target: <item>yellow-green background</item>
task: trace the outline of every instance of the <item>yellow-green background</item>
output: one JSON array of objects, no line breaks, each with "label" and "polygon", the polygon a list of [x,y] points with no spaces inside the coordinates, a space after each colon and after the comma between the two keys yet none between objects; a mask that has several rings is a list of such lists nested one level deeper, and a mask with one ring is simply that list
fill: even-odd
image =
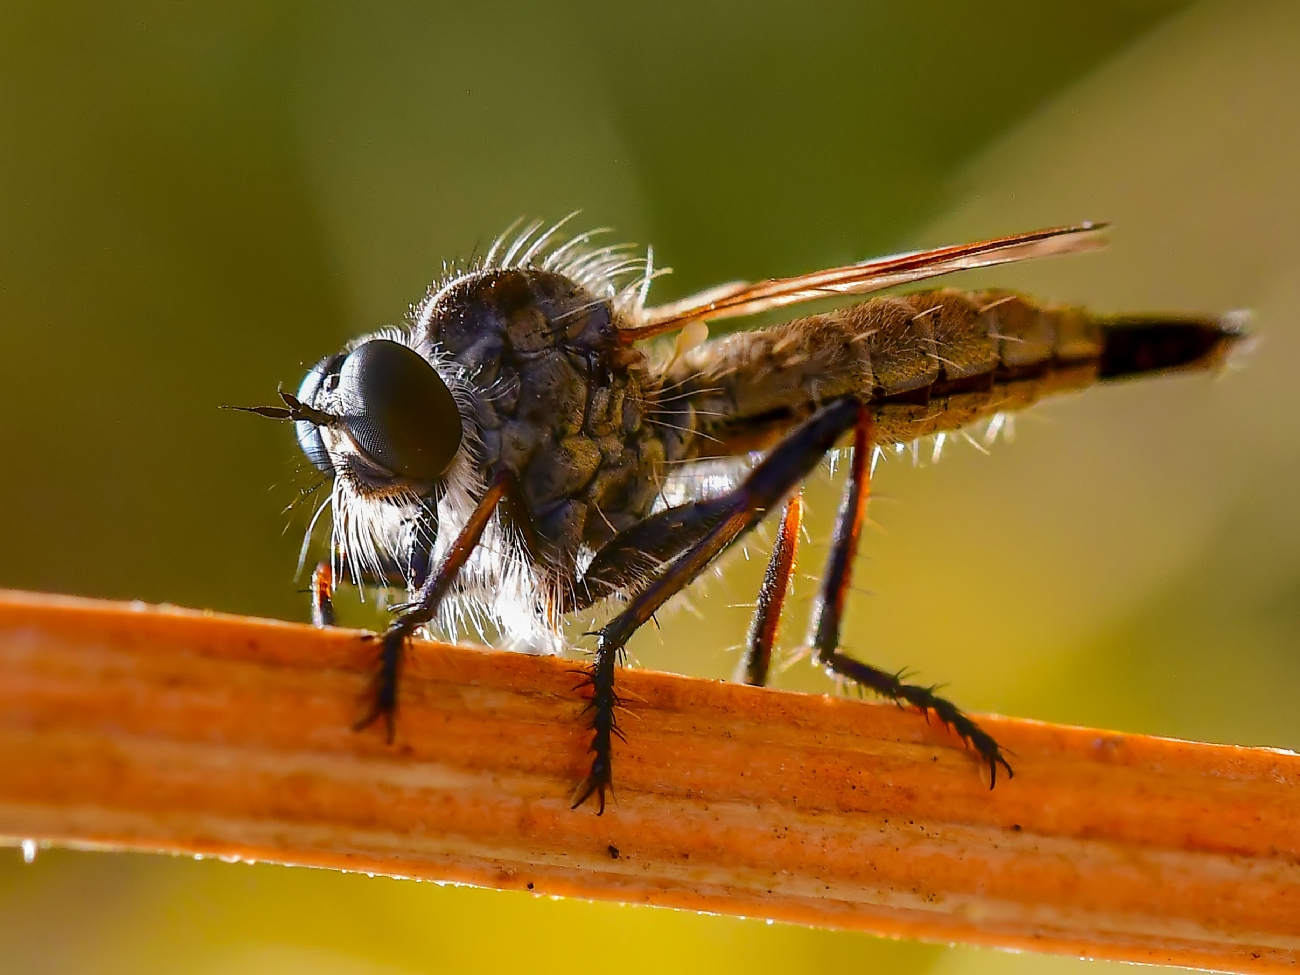
[{"label": "yellow-green background", "polygon": [[[930,0],[924,2],[445,4],[4,2],[0,23],[0,585],[303,618],[302,583],[291,578],[301,524],[280,513],[301,482],[290,430],[216,407],[264,400],[349,336],[399,319],[446,257],[467,254],[520,214],[557,217],[581,206],[588,223],[611,224],[679,270],[657,290],[663,300],[727,278],[789,273],[896,249],[1090,218],[1117,222],[1108,252],[983,274],[980,278],[1106,309],[1254,309],[1262,343],[1240,373],[1107,389],[1040,408],[987,457],[959,445],[936,467],[883,466],[848,624],[849,648],[889,667],[912,666],[971,708],[1231,742],[1300,746],[1300,511],[1300,7],[1290,2]],[[1081,963],[894,942],[745,921],[288,869],[120,855],[42,852],[31,866],[0,849],[0,972],[27,973],[207,973],[626,972],[1062,972]],[[761,564],[739,560],[636,647],[643,664],[718,677],[730,673]],[[824,542],[835,500],[824,477],[810,492],[812,536]],[[828,688],[803,664],[782,675],[786,687]],[[802,565],[811,574],[825,546],[812,546]]]}]

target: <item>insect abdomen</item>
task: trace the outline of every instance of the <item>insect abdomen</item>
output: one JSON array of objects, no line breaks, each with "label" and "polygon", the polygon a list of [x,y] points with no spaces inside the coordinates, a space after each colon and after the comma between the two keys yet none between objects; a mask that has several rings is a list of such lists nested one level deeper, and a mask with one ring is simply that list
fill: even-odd
[{"label": "insect abdomen", "polygon": [[705,436],[694,444],[696,457],[761,448],[822,402],[847,393],[859,396],[874,405],[878,443],[898,443],[957,428],[995,414],[1023,409],[1049,394],[1084,388],[1097,382],[1175,370],[1214,368],[1242,333],[1230,323],[1214,318],[1143,316],[1101,317],[1078,308],[1043,305],[1010,292],[938,290],[877,298],[821,315],[798,319],[759,331],[734,334],[697,350],[670,370],[669,379],[699,392],[688,398],[697,413],[691,422]]}]

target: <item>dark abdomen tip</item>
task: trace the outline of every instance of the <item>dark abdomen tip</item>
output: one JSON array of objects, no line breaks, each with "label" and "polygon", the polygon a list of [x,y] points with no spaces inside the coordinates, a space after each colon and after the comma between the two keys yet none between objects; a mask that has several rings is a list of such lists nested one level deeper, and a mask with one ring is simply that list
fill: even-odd
[{"label": "dark abdomen tip", "polygon": [[1168,371],[1213,370],[1223,364],[1229,352],[1245,338],[1245,315],[1235,314],[1220,318],[1122,317],[1102,320],[1104,344],[1097,377],[1104,381]]}]

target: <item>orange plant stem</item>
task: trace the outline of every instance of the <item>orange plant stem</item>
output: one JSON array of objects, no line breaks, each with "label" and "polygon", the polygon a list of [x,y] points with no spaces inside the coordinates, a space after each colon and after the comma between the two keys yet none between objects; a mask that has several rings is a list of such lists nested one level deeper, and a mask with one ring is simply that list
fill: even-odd
[{"label": "orange plant stem", "polygon": [[891,706],[636,671],[622,674],[627,742],[616,746],[615,800],[603,818],[568,804],[589,759],[574,662],[434,644],[416,644],[405,668],[397,742],[350,730],[375,649],[355,632],[162,608],[0,592],[0,836],[60,843],[268,860],[752,916],[905,937],[1246,972],[1288,971],[1300,964],[1300,756],[1280,751],[1192,743],[991,717],[982,721],[1011,753],[1016,775],[990,792],[975,759],[945,729]]}]

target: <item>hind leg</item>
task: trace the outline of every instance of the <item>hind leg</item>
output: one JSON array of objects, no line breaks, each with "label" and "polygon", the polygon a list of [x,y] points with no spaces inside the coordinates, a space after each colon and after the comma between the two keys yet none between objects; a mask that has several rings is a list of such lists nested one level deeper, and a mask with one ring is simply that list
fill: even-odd
[{"label": "hind leg", "polygon": [[934,688],[905,683],[898,674],[891,674],[850,657],[840,649],[840,630],[870,489],[870,461],[873,448],[871,415],[865,409],[856,423],[853,460],[837,518],[832,547],[822,579],[822,585],[814,610],[809,642],[816,659],[828,672],[897,702],[910,704],[928,715],[932,712],[978,752],[990,771],[990,789],[995,785],[998,765],[1003,766],[1010,777],[1013,773],[996,741],[952,703],[934,693]]}]

